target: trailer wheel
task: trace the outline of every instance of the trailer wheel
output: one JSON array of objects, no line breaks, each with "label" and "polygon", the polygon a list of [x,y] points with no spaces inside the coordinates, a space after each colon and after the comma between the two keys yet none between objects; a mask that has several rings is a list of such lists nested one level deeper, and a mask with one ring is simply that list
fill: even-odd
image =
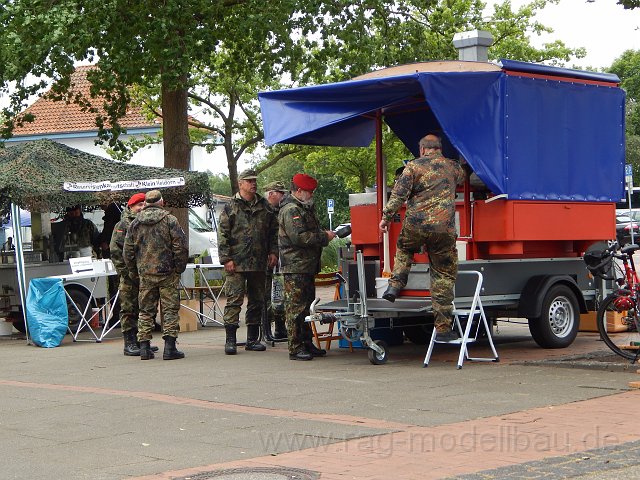
[{"label": "trailer wheel", "polygon": [[577,336],[579,324],[579,308],[577,298],[569,286],[558,284],[549,289],[545,295],[542,304],[541,317],[528,319],[530,333],[537,344],[544,348],[564,348],[569,346]]},{"label": "trailer wheel", "polygon": [[375,365],[381,365],[387,363],[388,353],[388,346],[384,341],[380,340],[375,340],[374,343],[384,350],[382,354],[377,353],[375,350],[369,349],[368,352],[368,357],[370,362]]},{"label": "trailer wheel", "polygon": [[[81,311],[85,311],[86,306],[89,302],[89,295],[81,289],[77,288],[66,288],[67,292]],[[75,333],[81,318],[81,316],[67,297],[67,299],[69,328]]]}]

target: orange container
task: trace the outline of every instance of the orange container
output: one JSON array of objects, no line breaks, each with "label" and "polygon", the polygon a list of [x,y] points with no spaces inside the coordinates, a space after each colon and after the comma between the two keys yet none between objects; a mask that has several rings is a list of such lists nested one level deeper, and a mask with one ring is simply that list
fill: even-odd
[{"label": "orange container", "polygon": [[[627,331],[628,329],[624,322],[624,314],[619,312],[607,312],[607,332],[620,332]],[[596,321],[597,312],[593,311],[585,314],[581,314],[580,317],[579,331],[584,332],[598,332]]]}]

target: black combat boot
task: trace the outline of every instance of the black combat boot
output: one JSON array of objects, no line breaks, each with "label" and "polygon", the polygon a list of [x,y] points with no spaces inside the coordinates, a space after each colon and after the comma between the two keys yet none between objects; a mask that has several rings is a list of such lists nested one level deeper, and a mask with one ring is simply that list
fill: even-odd
[{"label": "black combat boot", "polygon": [[168,360],[181,359],[185,357],[185,354],[181,351],[177,350],[176,345],[176,337],[168,336],[164,336],[165,345],[164,346],[163,356],[163,360]]},{"label": "black combat boot", "polygon": [[[137,340],[137,336],[138,330],[134,327],[131,331],[133,332],[133,336],[136,340],[136,344],[139,350],[140,346],[140,342],[138,341]],[[156,352],[160,349],[156,346],[152,345],[150,347],[152,351],[152,352]]]},{"label": "black combat boot", "polygon": [[397,288],[392,286],[389,286],[386,290],[382,296],[382,298],[390,302],[395,302],[396,298],[398,297],[400,293],[400,289]]},{"label": "black combat boot", "polygon": [[134,329],[123,332],[124,344],[124,356],[140,356],[140,347],[137,341],[136,337],[137,333]]},{"label": "black combat boot", "polygon": [[150,346],[150,342],[151,341],[147,340],[145,341],[141,341],[140,344],[140,354],[141,360],[149,360],[154,358],[154,354]]},{"label": "black combat boot", "polygon": [[274,320],[274,324],[275,330],[274,328],[273,338],[278,339],[287,339],[288,335],[284,319],[278,316],[276,316]]},{"label": "black combat boot", "polygon": [[250,351],[266,351],[266,346],[259,341],[259,325],[247,325],[247,340],[245,346],[245,350]]},{"label": "black combat boot", "polygon": [[293,354],[289,354],[289,359],[292,360],[306,361],[313,360],[313,355],[305,350],[300,350],[297,353]]},{"label": "black combat boot", "polygon": [[236,331],[238,327],[237,325],[230,324],[225,326],[226,337],[225,348],[225,355],[234,355],[237,353],[236,336]]},{"label": "black combat boot", "polygon": [[325,349],[321,349],[317,347],[316,346],[313,342],[314,341],[307,341],[309,342],[305,342],[306,351],[312,355],[314,357],[322,357],[326,356],[327,352]]}]

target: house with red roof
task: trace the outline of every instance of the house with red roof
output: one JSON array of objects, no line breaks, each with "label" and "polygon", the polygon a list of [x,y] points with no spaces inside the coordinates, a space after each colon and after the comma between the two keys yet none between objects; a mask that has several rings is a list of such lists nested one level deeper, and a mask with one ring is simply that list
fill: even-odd
[{"label": "house with red roof", "polygon": [[[32,113],[36,119],[32,122],[26,122],[21,126],[16,126],[11,139],[6,140],[6,145],[44,138],[50,139],[89,153],[109,158],[104,145],[96,145],[98,129],[95,123],[95,113],[84,111],[80,105],[54,100],[45,93],[26,109],[25,113]],[[143,113],[140,107],[131,105],[127,113],[119,122],[127,131],[120,138],[124,141],[133,137],[154,136],[160,132],[163,123],[160,118],[149,120]],[[226,171],[226,160],[215,153],[207,153],[204,147],[193,147],[190,170],[210,171],[215,172]],[[158,142],[135,153],[131,162],[139,165],[163,167],[163,144]],[[94,66],[78,66],[71,77],[72,91],[97,104],[101,101],[91,99],[89,92],[90,84],[86,77],[87,73]]]}]

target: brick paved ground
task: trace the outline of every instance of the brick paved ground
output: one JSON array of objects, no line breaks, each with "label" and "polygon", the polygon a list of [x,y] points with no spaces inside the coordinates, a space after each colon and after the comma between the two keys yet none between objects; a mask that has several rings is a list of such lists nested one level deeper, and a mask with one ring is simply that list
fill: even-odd
[{"label": "brick paved ground", "polygon": [[524,325],[503,326],[496,337],[501,363],[465,363],[463,370],[455,370],[456,349],[446,345],[436,349],[429,369],[421,369],[424,347],[407,344],[392,349],[387,366],[370,366],[365,352],[333,348],[327,357],[309,362],[289,362],[285,345],[279,344],[262,353],[240,351],[236,358],[223,355],[224,332],[215,326],[179,336],[188,358],[176,362],[148,361],[123,356],[120,338],[99,344],[66,342],[58,349],[38,349],[13,340],[0,341],[0,443],[6,447],[2,465],[3,478],[41,480],[53,478],[116,479],[181,479],[278,480],[293,477],[286,472],[298,471],[298,479],[361,480],[451,478],[586,478],[603,470],[623,471],[628,479],[638,456],[640,437],[640,390],[628,390],[628,383],[639,378],[635,373],[549,367],[542,363],[527,365],[522,363],[605,350],[594,334],[582,334],[568,350],[542,350],[533,343]]}]

